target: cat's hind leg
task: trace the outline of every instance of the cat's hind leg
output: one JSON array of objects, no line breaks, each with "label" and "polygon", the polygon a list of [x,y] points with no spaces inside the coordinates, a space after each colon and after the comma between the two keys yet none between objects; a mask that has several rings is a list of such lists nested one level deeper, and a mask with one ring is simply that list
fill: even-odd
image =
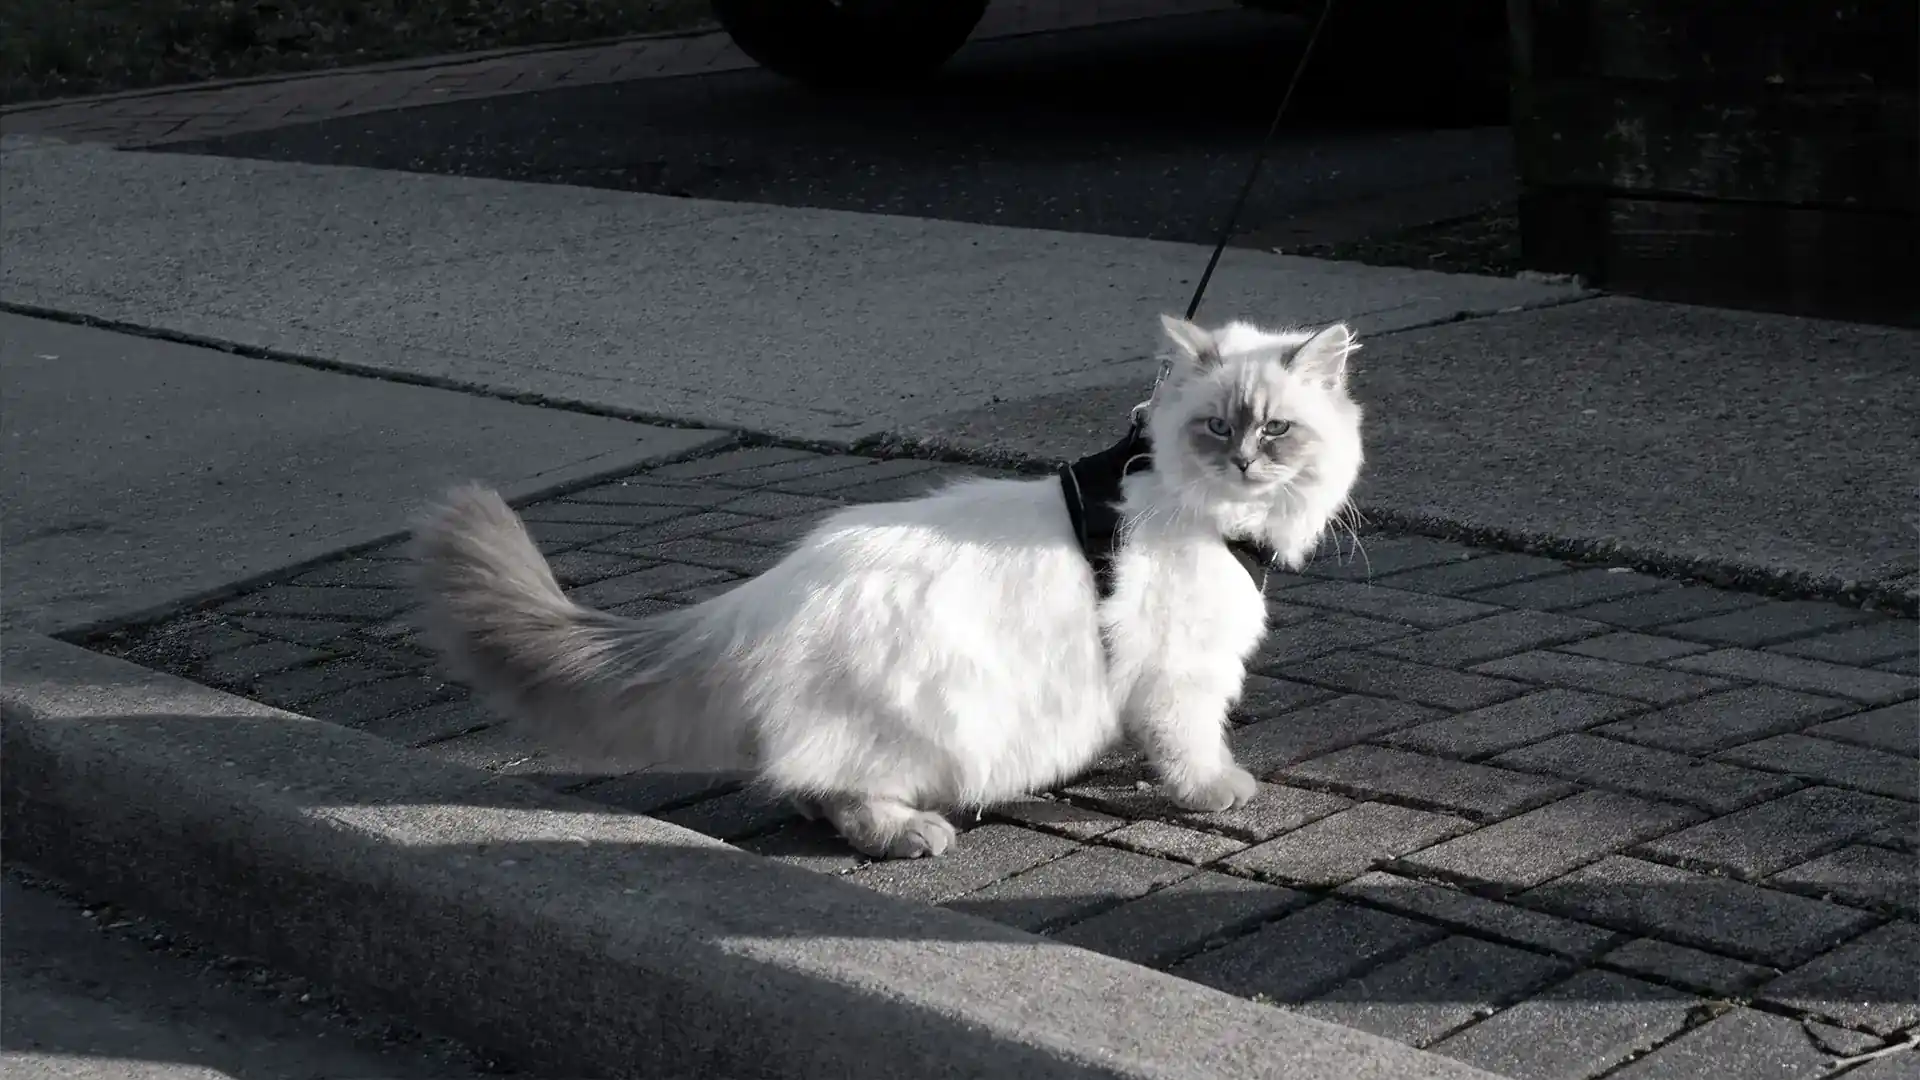
[{"label": "cat's hind leg", "polygon": [[900,800],[881,797],[831,796],[814,802],[847,843],[863,854],[880,858],[911,858],[942,855],[952,844],[956,834],[954,827],[940,814],[915,808]]}]

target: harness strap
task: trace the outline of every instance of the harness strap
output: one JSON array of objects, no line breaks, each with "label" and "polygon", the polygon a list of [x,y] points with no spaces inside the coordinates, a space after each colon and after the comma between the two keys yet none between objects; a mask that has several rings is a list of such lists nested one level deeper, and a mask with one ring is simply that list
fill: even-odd
[{"label": "harness strap", "polygon": [[[1143,430],[1136,424],[1123,439],[1107,449],[1060,466],[1059,475],[1065,504],[1072,530],[1092,570],[1100,599],[1110,598],[1114,587],[1113,561],[1120,528],[1121,482],[1132,472],[1152,469],[1151,445]],[[1232,537],[1223,542],[1262,593],[1266,589],[1268,571],[1276,554],[1262,543]]]}]

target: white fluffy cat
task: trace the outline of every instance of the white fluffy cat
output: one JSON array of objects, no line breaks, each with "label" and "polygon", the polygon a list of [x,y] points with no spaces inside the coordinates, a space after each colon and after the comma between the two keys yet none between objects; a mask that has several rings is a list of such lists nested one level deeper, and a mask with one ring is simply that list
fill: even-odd
[{"label": "white fluffy cat", "polygon": [[1135,739],[1178,806],[1210,813],[1251,799],[1256,781],[1231,758],[1225,723],[1266,626],[1262,587],[1227,549],[1228,538],[1257,542],[1297,569],[1348,497],[1362,461],[1361,410],[1347,394],[1348,327],[1272,333],[1238,321],[1215,331],[1165,317],[1172,369],[1147,410],[1152,466],[1125,476],[1110,595],[1103,599],[1068,516],[1059,479],[973,479],[913,500],[850,507],[833,513],[771,570],[697,606],[637,620],[596,612],[568,600],[516,516],[494,492],[460,488],[421,522],[414,545],[430,636],[453,672],[551,742],[621,761],[751,771],[768,789],[828,818],[852,847],[874,856],[940,855],[956,835],[942,812],[985,806],[1051,787],[1074,776],[1126,735]]}]

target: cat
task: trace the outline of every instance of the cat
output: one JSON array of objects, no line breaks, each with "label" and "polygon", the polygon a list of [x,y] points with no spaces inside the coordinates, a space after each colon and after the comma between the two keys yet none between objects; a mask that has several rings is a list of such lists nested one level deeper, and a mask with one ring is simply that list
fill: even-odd
[{"label": "cat", "polygon": [[982,808],[1061,784],[1130,736],[1178,807],[1201,813],[1228,810],[1254,797],[1257,782],[1230,754],[1226,721],[1267,625],[1263,587],[1227,549],[1228,537],[1264,546],[1283,567],[1299,569],[1348,500],[1362,463],[1361,409],[1347,392],[1348,358],[1357,347],[1348,325],[1271,332],[1240,321],[1212,330],[1167,316],[1164,382],[1139,412],[1152,460],[1119,478],[1119,528],[1104,596],[1052,479],[969,479],[915,499],[848,507],[831,513],[770,570],[698,605],[635,619],[598,612],[569,601],[517,517],[495,492],[471,485],[456,490],[419,520],[412,549],[428,637],[450,671],[553,745],[618,761],[744,771],[810,816],[824,816],[855,850],[876,857],[940,856],[957,835],[943,812]]}]

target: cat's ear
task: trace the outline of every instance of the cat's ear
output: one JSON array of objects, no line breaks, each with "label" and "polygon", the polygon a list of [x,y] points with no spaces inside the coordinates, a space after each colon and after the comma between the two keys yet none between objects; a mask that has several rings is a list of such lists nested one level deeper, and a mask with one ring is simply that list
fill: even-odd
[{"label": "cat's ear", "polygon": [[1162,314],[1161,321],[1163,332],[1179,357],[1183,358],[1196,368],[1205,369],[1216,365],[1220,359],[1216,342],[1212,334],[1190,321],[1173,316]]},{"label": "cat's ear", "polygon": [[1288,366],[1293,373],[1316,382],[1330,390],[1344,391],[1347,377],[1349,355],[1361,347],[1351,329],[1344,323],[1334,323],[1320,330],[1298,348]]}]

